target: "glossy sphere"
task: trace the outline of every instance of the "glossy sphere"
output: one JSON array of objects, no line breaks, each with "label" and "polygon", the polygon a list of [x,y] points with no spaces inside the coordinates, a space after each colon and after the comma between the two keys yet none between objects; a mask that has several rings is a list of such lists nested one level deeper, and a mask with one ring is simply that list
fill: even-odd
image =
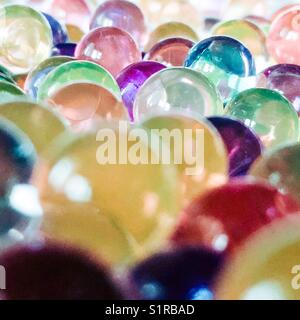
[{"label": "glossy sphere", "polygon": [[1,103],[5,102],[6,101],[14,99],[19,96],[24,96],[25,94],[23,91],[16,86],[12,84],[6,82],[0,81],[0,99]]},{"label": "glossy sphere", "polygon": [[84,34],[84,33],[78,26],[70,24],[67,24],[66,26],[68,34],[69,40],[73,43],[77,43],[83,38]]},{"label": "glossy sphere", "polygon": [[246,78],[255,75],[255,63],[249,50],[242,44],[238,41],[232,38],[223,36],[215,36],[197,43],[190,51],[185,62],[185,66],[201,72],[209,78],[218,88],[224,100],[227,100],[239,91],[243,90],[246,85],[247,87],[249,80]]},{"label": "glossy sphere", "polygon": [[123,30],[127,31],[135,40],[138,44],[142,45],[145,41],[146,27],[144,16],[141,10],[133,3],[128,1],[122,0],[110,0],[100,4],[100,5],[95,12],[90,24],[90,29],[94,29],[98,27],[116,27]]},{"label": "glossy sphere", "polygon": [[1,163],[0,176],[0,196],[1,204],[0,227],[0,251],[19,242],[26,241],[35,236],[36,232],[40,225],[42,212],[38,199],[37,190],[28,184],[32,174],[33,168],[36,162],[36,154],[33,146],[27,137],[8,121],[0,120],[1,153],[0,158]]},{"label": "glossy sphere", "polygon": [[116,82],[109,72],[108,73],[105,69],[98,65],[87,61],[72,61],[63,64],[57,67],[50,72],[43,80],[39,87],[37,96],[39,100],[45,100],[49,97],[53,95],[58,89],[69,84],[76,82],[85,82],[97,84],[102,86],[110,91],[118,97],[121,97],[120,90]]},{"label": "glossy sphere", "polygon": [[134,268],[129,275],[129,279],[131,286],[139,298],[147,300],[213,300],[214,294],[212,287],[213,282],[223,263],[223,258],[220,254],[201,248],[185,248],[177,250],[161,253],[154,256],[141,263]]},{"label": "glossy sphere", "polygon": [[0,104],[0,115],[13,123],[29,137],[38,153],[40,153],[49,146],[49,144],[63,132],[65,131],[65,126],[61,119],[48,109],[40,105],[34,103],[23,101],[14,101],[11,102]]},{"label": "glossy sphere", "polygon": [[230,177],[233,177],[246,175],[250,167],[253,163],[261,154],[262,150],[262,146],[258,137],[247,126],[240,122],[233,119],[228,118],[224,117],[213,117],[208,119],[216,128],[221,136],[225,145],[227,149],[230,163],[229,173]]},{"label": "glossy sphere", "polygon": [[[25,246],[20,246],[4,253],[0,257],[0,261],[7,271],[6,274],[7,287],[2,294],[2,299],[7,300],[34,300],[38,299],[45,300],[53,299],[64,300],[84,300],[88,299],[105,300],[118,300],[123,299],[119,289],[113,281],[111,275],[103,266],[81,252],[76,250],[51,244],[36,243],[32,243]],[[32,284],[29,287],[28,283]]]},{"label": "glossy sphere", "polygon": [[46,60],[41,63],[29,73],[26,79],[25,86],[25,90],[32,98],[36,98],[38,89],[44,78],[55,68],[64,63],[72,61],[72,58],[64,56],[60,56],[58,57],[52,57]]},{"label": "glossy sphere", "polygon": [[51,29],[46,19],[43,15],[29,7],[23,6],[13,5],[0,8],[0,32],[2,36],[0,47],[0,64],[2,64],[14,73],[21,73],[26,72],[50,56],[51,47],[53,42]]},{"label": "glossy sphere", "polygon": [[[140,125],[151,130],[163,130],[167,129],[170,134],[180,131],[181,137],[184,137],[183,147],[179,149],[180,142],[178,138],[179,135],[175,135],[176,137],[169,142],[167,136],[161,135],[159,139],[169,147],[171,162],[177,164],[183,201],[185,206],[196,196],[206,191],[211,188],[221,184],[227,181],[228,166],[227,155],[225,148],[221,139],[214,127],[203,119],[199,119],[187,113],[174,113],[170,112],[166,114],[157,114],[145,119]],[[203,135],[203,141],[198,134],[199,130]],[[189,130],[192,135],[186,135],[185,130]],[[197,158],[195,158],[195,152],[197,152]]]},{"label": "glossy sphere", "polygon": [[221,274],[217,282],[217,291],[216,295],[218,299],[227,299],[260,300],[300,300],[299,287],[299,254],[300,246],[299,229],[300,225],[299,216],[295,216],[283,220],[260,232],[249,240],[228,262],[224,270]]},{"label": "glossy sphere", "polygon": [[193,5],[189,0],[176,0],[178,1],[170,0],[163,0],[165,1],[157,0],[139,0],[139,5],[144,13],[147,19],[151,24],[154,28],[163,23],[177,21],[191,26],[196,30],[201,30],[203,24],[203,20],[199,11],[197,5]]},{"label": "glossy sphere", "polygon": [[124,69],[119,75],[117,79],[118,84],[121,90],[122,98],[124,103],[127,108],[130,118],[133,122],[134,118],[133,113],[133,106],[137,93],[140,88],[149,77],[161,70],[165,68],[165,66],[159,63],[150,61],[140,62],[131,65]]},{"label": "glossy sphere", "polygon": [[184,210],[178,227],[172,238],[175,243],[181,245],[205,245],[216,250],[222,251],[235,249],[251,235],[261,228],[275,220],[300,210],[300,203],[289,196],[281,193],[276,189],[265,183],[245,180],[234,180],[229,183],[213,190],[198,198],[189,206]]},{"label": "glossy sphere", "polygon": [[300,66],[296,65],[286,64],[280,64],[268,68],[258,75],[257,80],[257,87],[265,88],[277,91],[284,95],[293,105],[299,115],[300,113]]},{"label": "glossy sphere", "polygon": [[60,23],[60,22],[50,15],[45,13],[43,13],[50,25],[52,32],[53,42],[53,46],[55,46],[58,44],[64,43],[68,41],[68,38],[67,31],[64,25]]},{"label": "glossy sphere", "polygon": [[255,131],[261,139],[266,148],[274,147],[281,144],[291,142],[298,141],[299,137],[299,123],[297,113],[289,101],[277,92],[268,89],[254,88],[245,91],[235,96],[226,107],[226,114],[234,117],[240,120]]},{"label": "glossy sphere", "polygon": [[264,33],[266,36],[268,35],[271,23],[272,22],[268,19],[260,16],[252,15],[247,15],[244,19],[253,23],[259,27]]},{"label": "glossy sphere", "polygon": [[148,42],[146,47],[146,51],[149,51],[154,45],[163,40],[176,37],[184,38],[197,42],[199,39],[197,34],[189,25],[178,22],[169,22],[159,26],[150,34]]},{"label": "glossy sphere", "polygon": [[287,146],[283,147],[279,149],[265,155],[257,161],[251,169],[250,174],[256,177],[262,178],[268,180],[268,182],[272,184],[284,192],[288,192],[296,198],[300,200],[300,172],[299,168],[298,161],[300,154],[300,145],[297,143]]},{"label": "glossy sphere", "polygon": [[202,116],[209,116],[223,113],[223,106],[218,93],[213,84],[204,76],[196,71],[185,68],[169,68],[160,71],[147,80],[137,93],[134,105],[134,119],[138,120],[145,116],[154,112],[161,111],[183,110],[190,111]]},{"label": "glossy sphere", "polygon": [[267,39],[267,45],[270,55],[279,63],[300,64],[300,49],[298,45],[297,45],[300,38],[300,7],[297,6],[293,9],[286,11],[273,20],[270,29],[269,35]]},{"label": "glossy sphere", "polygon": [[231,21],[222,22],[215,27],[213,31],[213,35],[224,36],[228,36],[234,38],[244,44],[250,51],[254,57],[256,63],[256,67],[261,70],[265,67],[268,59],[268,55],[266,45],[266,37],[262,31],[256,25],[249,21],[245,20],[229,20]]},{"label": "glossy sphere", "polygon": [[48,104],[53,106],[64,118],[68,120],[74,129],[83,130],[98,119],[104,119],[109,120],[113,119],[126,120],[128,119],[126,109],[122,103],[108,90],[101,86],[90,83],[79,83],[81,82],[67,85],[60,88],[48,98]]},{"label": "glossy sphere", "polygon": [[127,32],[114,27],[100,27],[89,32],[79,43],[76,49],[75,56],[77,59],[88,60],[97,63],[105,68],[115,76],[124,68],[131,64],[141,60],[141,54],[135,42]]},{"label": "glossy sphere", "polygon": [[65,56],[74,57],[76,48],[76,44],[74,43],[60,43],[62,44],[57,44],[52,50],[51,56]]},{"label": "glossy sphere", "polygon": [[64,21],[65,25],[70,23],[75,25],[81,28],[85,31],[89,30],[88,29],[89,23],[91,16],[91,12],[88,4],[86,0],[74,0],[70,1],[66,0],[51,0],[49,7],[49,13],[55,17],[60,21]]},{"label": "glossy sphere", "polygon": [[[101,257],[118,266],[153,252],[162,247],[171,232],[177,219],[179,195],[176,169],[169,165],[140,164],[139,159],[135,159],[136,143],[127,140],[127,133],[120,129],[109,129],[108,122],[99,127],[104,130],[82,136],[76,139],[72,136],[70,143],[66,145],[66,139],[62,137],[61,144],[49,151],[47,159],[37,168],[35,175],[35,184],[38,186],[45,211],[43,230],[47,236],[59,241],[76,245]],[[141,148],[147,151],[148,161],[156,154],[157,150],[145,145],[144,141],[139,139]],[[107,151],[108,146],[116,147],[117,152],[116,159],[112,156],[108,160]],[[111,140],[112,134],[116,136],[116,145]],[[123,140],[128,141],[128,148],[124,147]],[[132,160],[126,161],[128,155]],[[128,134],[135,137],[134,132]],[[120,164],[125,162],[129,164]]]},{"label": "glossy sphere", "polygon": [[183,66],[185,60],[189,51],[193,46],[194,42],[190,40],[182,38],[169,38],[159,42],[153,46],[143,59],[146,60],[150,60],[159,62],[164,64],[168,66]]}]

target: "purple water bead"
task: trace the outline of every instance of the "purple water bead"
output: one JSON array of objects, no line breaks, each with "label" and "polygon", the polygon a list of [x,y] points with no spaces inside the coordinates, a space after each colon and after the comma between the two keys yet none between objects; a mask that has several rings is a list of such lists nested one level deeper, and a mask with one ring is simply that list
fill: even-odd
[{"label": "purple water bead", "polygon": [[57,44],[64,43],[68,41],[68,33],[66,27],[62,24],[56,19],[52,16],[48,14],[44,13],[42,14],[45,16],[49,23],[52,31],[53,41],[53,45],[56,46]]},{"label": "purple water bead", "polygon": [[162,69],[167,67],[157,62],[151,61],[145,61],[141,62],[135,63],[129,66],[122,71],[117,77],[117,81],[121,90],[123,101],[128,110],[129,115],[131,120],[134,121],[133,108],[134,101],[137,93],[139,89],[145,82],[148,78]]},{"label": "purple water bead", "polygon": [[52,56],[67,56],[74,57],[75,50],[76,48],[76,44],[74,43],[61,43],[57,45],[52,49]]},{"label": "purple water bead", "polygon": [[230,164],[229,169],[229,173],[230,177],[236,177],[246,175],[250,167],[257,158],[261,155],[262,151],[262,145],[259,138],[255,134],[252,130],[239,121],[230,118],[224,117],[212,117],[208,119],[216,128],[220,134],[226,146],[228,152]]},{"label": "purple water bead", "polygon": [[282,94],[291,102],[300,116],[300,66],[291,64],[279,64],[268,68],[258,75],[257,83],[257,87],[265,88],[274,90],[278,91]]},{"label": "purple water bead", "polygon": [[134,292],[137,292],[139,298],[147,300],[212,300],[214,297],[212,286],[213,282],[223,263],[223,255],[210,250],[198,247],[184,247],[178,249],[163,253],[158,254],[141,263],[132,270],[129,275],[130,286]]}]

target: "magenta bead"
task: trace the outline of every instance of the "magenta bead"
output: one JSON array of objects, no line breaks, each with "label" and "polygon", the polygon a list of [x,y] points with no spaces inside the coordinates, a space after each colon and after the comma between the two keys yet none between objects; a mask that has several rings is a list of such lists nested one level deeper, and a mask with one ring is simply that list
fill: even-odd
[{"label": "magenta bead", "polygon": [[251,166],[257,158],[261,155],[262,151],[262,145],[260,140],[252,130],[239,121],[230,118],[224,117],[212,117],[208,119],[216,128],[220,134],[227,149],[230,163],[229,169],[229,173],[230,177],[242,176],[246,175]]},{"label": "magenta bead", "polygon": [[82,60],[86,60],[94,62],[102,66],[115,76],[126,67],[131,64],[141,60],[141,53],[138,48],[136,43],[126,31],[113,27],[100,27],[89,32],[78,44],[75,53],[75,58]]},{"label": "magenta bead", "polygon": [[174,66],[183,66],[185,60],[190,49],[194,46],[194,42],[188,39],[180,38],[169,38],[159,42],[152,47],[149,52],[145,55],[144,60],[150,60],[159,62],[167,65]]},{"label": "magenta bead", "polygon": [[300,115],[300,66],[291,64],[280,64],[268,68],[264,71],[258,76],[257,85],[259,87],[265,88],[278,91],[286,97],[293,105],[298,113]]},{"label": "magenta bead", "polygon": [[127,31],[135,40],[139,44],[141,45],[145,42],[146,28],[144,16],[141,10],[134,4],[128,1],[122,0],[110,0],[106,1],[99,6],[93,16],[90,25],[90,30],[94,29],[98,27],[107,27],[112,26]]},{"label": "magenta bead", "polygon": [[164,65],[153,61],[145,61],[143,62],[139,62],[131,65],[126,68],[121,72],[117,78],[117,81],[121,90],[123,101],[128,110],[129,115],[131,120],[134,121],[133,110],[133,106],[136,95],[139,89],[150,76],[163,69],[166,68]]}]

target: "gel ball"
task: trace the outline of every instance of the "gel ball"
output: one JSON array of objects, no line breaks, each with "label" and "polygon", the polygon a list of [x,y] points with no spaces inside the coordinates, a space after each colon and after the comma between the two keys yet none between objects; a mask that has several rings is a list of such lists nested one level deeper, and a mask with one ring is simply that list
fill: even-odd
[{"label": "gel ball", "polygon": [[300,200],[300,171],[299,164],[300,148],[300,144],[296,143],[275,150],[267,154],[262,157],[255,163],[251,169],[250,174],[253,176],[267,180],[271,184],[283,192],[289,193],[295,197],[296,199]]},{"label": "gel ball", "polygon": [[300,64],[300,50],[298,44],[300,37],[300,6],[296,6],[291,9],[284,12],[275,18],[272,22],[267,40],[267,45],[270,55],[279,63]]},{"label": "gel ball", "polygon": [[268,35],[271,23],[272,22],[268,19],[260,16],[254,15],[247,15],[244,19],[253,23],[259,27],[264,33],[266,36]]},{"label": "gel ball", "polygon": [[159,63],[151,61],[146,61],[144,62],[139,62],[131,65],[124,69],[119,75],[117,79],[118,84],[121,90],[122,98],[125,105],[126,106],[131,120],[134,121],[133,110],[133,106],[137,93],[140,88],[148,78],[152,75],[165,68],[165,66]]},{"label": "gel ball", "polygon": [[248,180],[234,180],[229,183],[214,189],[193,201],[182,213],[181,220],[175,232],[172,237],[173,242],[177,245],[204,245],[215,250],[222,251],[232,251],[238,247],[254,233],[261,228],[269,224],[274,220],[282,218],[300,210],[300,203],[289,196],[280,192],[276,189],[269,185],[261,182]]},{"label": "gel ball", "polygon": [[[162,247],[171,233],[177,218],[179,202],[179,188],[176,169],[170,165],[152,164],[150,159],[156,156],[158,146],[150,146],[131,129],[117,128],[118,122],[110,128],[108,123],[99,126],[97,134],[91,132],[77,138],[71,137],[69,144],[63,136],[61,142],[48,151],[48,155],[36,170],[34,182],[38,187],[45,212],[43,231],[48,237],[64,243],[70,243],[86,250],[97,256],[103,257],[114,265],[120,266],[125,263],[129,263],[154,252]],[[139,157],[139,149],[146,155],[148,164],[143,164]],[[124,140],[128,142],[127,147],[123,144]],[[132,137],[130,142],[128,136]]]},{"label": "gel ball", "polygon": [[146,28],[145,19],[143,14],[139,7],[138,7],[133,3],[128,1],[122,0],[108,0],[99,5],[92,18],[90,25],[90,29],[94,29],[98,27],[116,27],[123,30],[127,31],[140,46],[145,42]]},{"label": "gel ball", "polygon": [[189,51],[193,46],[194,42],[188,39],[180,38],[169,38],[159,42],[152,47],[149,52],[145,55],[144,60],[150,60],[162,63],[168,66],[183,66],[185,60]]},{"label": "gel ball", "polygon": [[146,51],[149,51],[154,45],[163,40],[176,37],[185,38],[190,40],[196,42],[199,40],[197,33],[188,25],[183,23],[177,22],[169,22],[159,26],[154,30],[153,30],[149,36],[149,39],[146,46]]},{"label": "gel ball", "polygon": [[57,111],[68,121],[74,129],[80,130],[87,129],[94,122],[99,119],[111,120],[112,119],[127,120],[127,113],[124,106],[110,91],[99,85],[88,83],[74,83],[62,87],[52,94],[48,99],[48,104],[52,106]]},{"label": "gel ball", "polygon": [[67,31],[64,25],[62,24],[56,19],[50,15],[45,13],[43,13],[50,25],[52,32],[53,42],[53,46],[58,45],[56,44],[64,43],[68,41],[68,38]]},{"label": "gel ball", "polygon": [[66,130],[65,124],[57,115],[47,108],[41,105],[30,102],[19,100],[17,100],[0,104],[0,116],[10,121],[14,124],[28,136],[32,142],[36,150],[39,154],[48,147],[50,143]]},{"label": "gel ball", "polygon": [[225,101],[231,98],[235,94],[242,90],[249,85],[249,79],[247,78],[255,75],[255,64],[252,56],[249,50],[241,43],[233,38],[222,36],[215,36],[204,40],[195,45],[190,51],[185,62],[185,66],[201,72],[216,85]]},{"label": "gel ball", "polygon": [[60,56],[58,57],[52,57],[48,59],[47,59],[31,70],[26,79],[25,84],[24,86],[27,93],[31,98],[37,98],[37,93],[40,85],[45,77],[55,68],[64,63],[72,61],[72,58],[65,56]]},{"label": "gel ball", "polygon": [[99,65],[86,61],[72,61],[60,65],[52,70],[43,80],[39,86],[37,96],[38,100],[44,101],[51,96],[59,89],[67,85],[72,84],[75,82],[86,82],[100,85],[107,89],[111,92],[117,97],[121,99],[120,90],[117,83],[110,73]]},{"label": "gel ball", "polygon": [[299,229],[300,225],[299,216],[287,218],[263,230],[250,239],[227,263],[217,282],[216,295],[217,299],[232,300],[300,300],[299,287],[299,254],[300,246]]},{"label": "gel ball", "polygon": [[98,300],[119,300],[123,298],[120,290],[113,280],[109,271],[101,264],[93,260],[92,258],[77,250],[55,244],[32,243],[23,246],[19,246],[0,255],[0,263],[6,270],[6,279],[7,287],[0,296],[4,300],[34,300],[38,299],[45,300],[55,299],[60,300],[85,300],[89,299]]},{"label": "gel ball", "polygon": [[209,116],[223,113],[223,106],[219,95],[215,87],[205,76],[198,72],[187,68],[177,68],[173,67],[162,70],[151,77],[146,81],[137,93],[134,105],[134,119],[138,120],[149,114],[159,111],[163,111],[168,112],[173,110],[190,111],[202,116]]},{"label": "gel ball", "polygon": [[14,73],[22,73],[27,72],[32,68],[50,56],[53,41],[51,29],[48,22],[44,16],[30,7],[15,5],[0,8],[0,32],[1,36],[0,53],[0,63]]},{"label": "gel ball", "polygon": [[165,252],[156,255],[144,261],[135,267],[131,271],[128,277],[133,291],[137,292],[137,296],[141,299],[150,300],[213,300],[214,296],[213,288],[213,282],[223,263],[223,258],[220,254],[201,248],[187,248]]},{"label": "gel ball", "polygon": [[226,107],[226,114],[236,118],[240,120],[255,131],[267,148],[275,147],[281,144],[298,141],[299,137],[299,123],[297,113],[289,101],[276,91],[259,88],[255,88],[244,91],[233,98]]},{"label": "gel ball", "polygon": [[69,39],[71,43],[77,43],[83,38],[84,34],[84,33],[78,26],[70,24],[67,24],[66,27]]},{"label": "gel ball", "polygon": [[24,90],[25,82],[27,78],[28,74],[26,73],[24,74],[17,74],[13,76],[14,83],[18,86],[17,87],[23,91]]},{"label": "gel ball", "polygon": [[20,97],[25,96],[25,93],[20,89],[16,86],[12,84],[5,82],[0,81],[0,99],[1,103],[5,102],[6,101],[16,99],[16,98],[22,96]]},{"label": "gel ball", "polygon": [[228,154],[230,163],[229,173],[230,177],[242,176],[246,175],[251,166],[257,158],[261,155],[262,151],[262,147],[261,143],[259,139],[252,130],[242,123],[233,119],[228,118],[224,117],[213,117],[208,119],[216,128],[221,136],[225,145],[227,149]]},{"label": "gel ball", "polygon": [[[167,151],[171,154],[169,158],[166,154],[161,153],[162,161],[166,159],[168,163],[176,164],[178,171],[178,178],[180,183],[183,203],[185,207],[192,199],[211,188],[226,182],[227,180],[228,167],[227,154],[224,146],[222,140],[213,126],[208,122],[203,119],[196,117],[192,114],[176,112],[170,112],[163,114],[156,114],[145,119],[139,126],[152,130],[159,130],[158,134],[160,141],[168,147]],[[168,134],[164,134],[167,129]]]},{"label": "gel ball", "polygon": [[65,24],[71,23],[81,28],[86,31],[88,30],[89,23],[91,16],[91,11],[89,6],[86,0],[74,0],[70,1],[66,0],[51,0],[49,7],[49,13],[60,21],[64,21]]},{"label": "gel ball", "polygon": [[280,64],[268,68],[258,75],[257,80],[257,87],[265,88],[277,91],[283,95],[291,102],[298,113],[299,116],[300,112],[300,66],[296,65],[286,64]]},{"label": "gel ball", "polygon": [[262,31],[256,25],[249,21],[245,20],[231,20],[229,21],[221,22],[214,28],[213,33],[214,35],[223,36],[228,36],[234,38],[244,44],[250,51],[255,59],[256,67],[261,70],[265,68],[268,60],[268,54],[266,46],[266,37]]},{"label": "gel ball", "polygon": [[53,47],[52,50],[51,56],[65,56],[74,57],[76,48],[76,44],[74,43],[60,43]]},{"label": "gel ball", "polygon": [[114,27],[100,27],[91,31],[81,40],[76,48],[75,55],[77,59],[92,61],[104,67],[115,76],[126,67],[131,64],[141,60],[141,54],[135,42],[127,32]]}]

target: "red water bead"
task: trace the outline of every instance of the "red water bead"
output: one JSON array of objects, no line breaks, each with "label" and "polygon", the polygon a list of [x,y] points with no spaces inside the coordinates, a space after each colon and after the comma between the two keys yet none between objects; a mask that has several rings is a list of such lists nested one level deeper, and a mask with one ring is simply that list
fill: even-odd
[{"label": "red water bead", "polygon": [[141,53],[138,48],[136,43],[133,39],[127,32],[115,27],[99,27],[89,32],[79,43],[75,51],[75,57],[80,60],[86,60],[94,62],[102,66],[109,71],[115,76],[122,70],[129,65],[136,62],[141,61],[142,57]]},{"label": "red water bead", "polygon": [[245,180],[238,179],[211,191],[197,199],[188,207],[184,211],[178,226],[172,237],[172,241],[177,245],[204,245],[219,251],[232,250],[260,228],[268,224],[274,220],[296,212],[300,212],[300,203],[289,196],[281,193],[276,189],[269,185],[262,182]]}]

